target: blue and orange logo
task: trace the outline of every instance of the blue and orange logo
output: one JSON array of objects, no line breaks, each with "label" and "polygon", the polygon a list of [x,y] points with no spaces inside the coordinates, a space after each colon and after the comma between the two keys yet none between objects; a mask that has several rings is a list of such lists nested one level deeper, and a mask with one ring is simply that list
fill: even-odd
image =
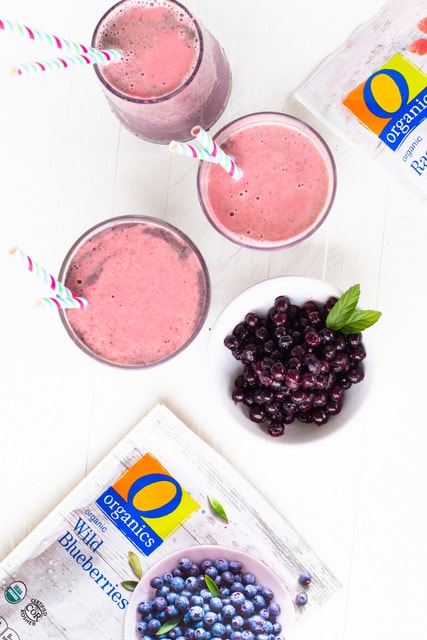
[{"label": "blue and orange logo", "polygon": [[427,116],[427,76],[417,67],[397,52],[389,61],[376,71],[364,82],[352,91],[344,98],[343,103],[367,128],[375,134],[391,149],[395,152],[408,136]]},{"label": "blue and orange logo", "polygon": [[195,511],[201,507],[170,474],[153,455],[148,453],[144,455],[95,501],[109,519],[144,555],[148,556]]}]

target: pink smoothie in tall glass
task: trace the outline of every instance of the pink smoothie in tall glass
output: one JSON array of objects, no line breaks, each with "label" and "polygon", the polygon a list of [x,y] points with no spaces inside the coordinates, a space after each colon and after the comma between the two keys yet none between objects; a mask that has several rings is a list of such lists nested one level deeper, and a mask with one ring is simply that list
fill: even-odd
[{"label": "pink smoothie in tall glass", "polygon": [[229,66],[223,50],[210,33],[180,4],[174,0],[123,0],[105,14],[96,28],[92,45],[102,49],[115,48],[123,51],[122,60],[95,67],[113,111],[127,128],[144,139],[167,144],[173,139],[185,140],[190,138],[190,129],[198,123],[207,129],[218,119],[225,107],[230,92],[231,78]]},{"label": "pink smoothie in tall glass", "polygon": [[214,227],[229,239],[242,245],[262,249],[278,248],[294,244],[314,232],[323,221],[331,206],[335,195],[335,164],[327,145],[314,130],[296,118],[279,113],[258,113],[241,118],[228,125],[215,136],[215,140],[225,153],[233,157],[242,174],[240,179],[234,180],[218,165],[206,162],[200,164],[198,176],[198,187],[199,197],[203,210]]},{"label": "pink smoothie in tall glass", "polygon": [[85,352],[103,362],[128,368],[142,368],[167,360],[187,346],[199,331],[206,317],[210,298],[209,279],[204,259],[191,241],[174,227],[153,218],[132,216],[111,219],[89,230],[70,250],[61,268],[60,278],[76,295],[86,297],[88,301],[86,309],[60,310],[61,317],[70,336]]}]

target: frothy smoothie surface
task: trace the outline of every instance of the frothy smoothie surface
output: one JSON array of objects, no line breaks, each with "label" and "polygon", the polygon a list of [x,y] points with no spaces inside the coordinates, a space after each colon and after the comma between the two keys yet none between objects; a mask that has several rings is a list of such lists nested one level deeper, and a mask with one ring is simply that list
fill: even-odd
[{"label": "frothy smoothie surface", "polygon": [[216,228],[231,239],[242,244],[262,248],[270,248],[295,242],[317,226],[327,211],[334,193],[334,166],[326,148],[314,132],[294,125],[292,121],[282,123],[278,122],[258,123],[254,120],[249,124],[231,131],[224,140],[218,140],[222,149],[235,159],[242,172],[240,180],[233,180],[217,165],[211,164],[201,169],[199,176],[199,192],[208,216]]},{"label": "frothy smoothie surface", "polygon": [[134,0],[111,11],[104,23],[98,39],[98,45],[101,49],[110,48],[122,49],[124,55],[120,61],[101,66],[100,71],[106,80],[120,93],[139,99],[149,100],[168,95],[181,87],[191,76],[196,66],[200,53],[200,42],[198,33],[193,19],[184,9],[167,1],[149,0]]},{"label": "frothy smoothie surface", "polygon": [[176,230],[146,218],[138,222],[122,222],[98,231],[81,244],[69,261],[65,278],[66,285],[77,294],[88,298],[88,306],[84,309],[65,311],[74,339],[79,340],[95,355],[109,362],[123,366],[148,366],[167,359],[190,341],[199,330],[205,318],[209,301],[209,281],[203,258],[189,240]]}]

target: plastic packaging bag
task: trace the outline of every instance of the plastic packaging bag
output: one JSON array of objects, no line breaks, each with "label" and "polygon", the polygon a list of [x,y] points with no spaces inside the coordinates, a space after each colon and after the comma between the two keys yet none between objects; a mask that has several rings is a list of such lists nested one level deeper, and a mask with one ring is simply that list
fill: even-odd
[{"label": "plastic packaging bag", "polygon": [[296,93],[297,99],[336,133],[353,145],[367,153],[403,182],[418,192],[423,198],[427,197],[427,0],[389,0],[370,20],[359,27],[336,52],[331,55]]}]

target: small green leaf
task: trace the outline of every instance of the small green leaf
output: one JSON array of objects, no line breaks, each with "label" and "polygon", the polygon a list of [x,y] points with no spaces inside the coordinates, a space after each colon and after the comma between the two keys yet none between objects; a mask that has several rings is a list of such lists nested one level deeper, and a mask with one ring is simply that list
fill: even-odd
[{"label": "small green leaf", "polygon": [[214,510],[224,521],[228,523],[229,521],[224,509],[222,505],[216,498],[209,496],[208,495],[208,499],[211,505]]},{"label": "small green leaf", "polygon": [[142,570],[139,558],[136,553],[132,552],[134,551],[129,551],[128,554],[129,563],[136,577],[140,579],[142,576]]},{"label": "small green leaf", "polygon": [[205,574],[204,577],[206,585],[211,593],[214,597],[219,597],[220,593],[219,589],[216,583],[209,575]]},{"label": "small green leaf", "polygon": [[348,334],[355,333],[359,333],[376,323],[382,315],[380,311],[366,310],[355,310],[351,315],[345,325],[341,329],[342,332]]},{"label": "small green leaf", "polygon": [[176,617],[169,620],[162,625],[157,631],[155,635],[162,635],[167,633],[174,628],[179,625],[180,622],[182,618],[180,617]]},{"label": "small green leaf", "polygon": [[123,588],[129,591],[134,591],[138,583],[137,581],[129,580],[125,580],[120,583]]},{"label": "small green leaf", "polygon": [[360,294],[360,284],[356,284],[351,287],[341,296],[330,310],[326,319],[326,326],[333,330],[340,330],[347,322],[354,311],[358,302]]}]

